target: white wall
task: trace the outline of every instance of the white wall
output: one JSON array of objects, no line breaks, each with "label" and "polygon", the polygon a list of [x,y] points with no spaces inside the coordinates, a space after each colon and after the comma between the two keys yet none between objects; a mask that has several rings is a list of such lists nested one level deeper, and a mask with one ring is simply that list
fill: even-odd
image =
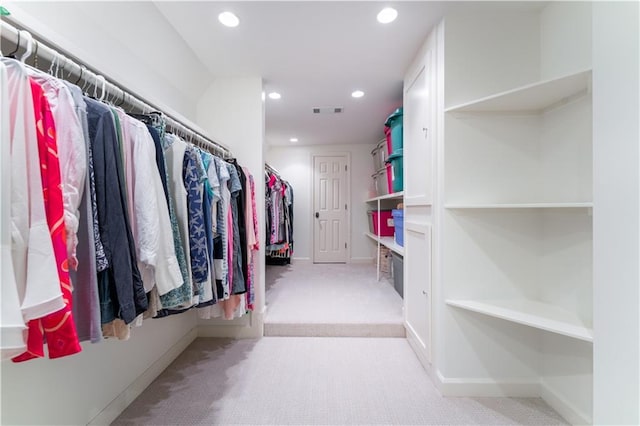
[{"label": "white wall", "polygon": [[[264,223],[264,157],[263,153],[264,137],[264,102],[262,98],[262,80],[260,77],[226,78],[214,80],[202,93],[197,106],[197,124],[216,139],[224,142],[241,165],[249,169],[255,180],[256,205],[259,225]],[[200,320],[200,335],[239,337],[261,337],[263,333],[262,324],[262,317],[264,310],[264,255],[265,227],[260,225],[260,251],[256,253],[255,270],[256,300],[254,311],[251,316],[232,321],[214,320]]]},{"label": "white wall", "polygon": [[350,153],[351,159],[350,173],[351,181],[350,198],[351,220],[351,236],[349,242],[351,249],[351,261],[367,261],[373,259],[372,244],[364,234],[368,231],[367,210],[373,208],[366,205],[365,200],[374,196],[373,181],[371,176],[374,172],[372,159],[370,153],[376,144],[366,145],[341,145],[270,147],[266,155],[266,162],[279,171],[283,178],[290,182],[294,191],[294,259],[312,260],[313,254],[313,241],[312,158],[313,154],[334,153]]},{"label": "white wall", "polygon": [[593,7],[593,79],[594,213],[594,423],[599,425],[610,424],[640,424],[640,271],[640,226],[639,222],[640,204],[640,151],[639,147],[640,89],[638,80],[640,75],[639,6],[637,2],[596,2]]},{"label": "white wall", "polygon": [[196,102],[202,91],[203,82],[210,80],[205,67],[168,23],[152,2],[67,2],[23,2],[9,1],[2,4],[11,12],[12,17],[35,33],[39,33],[76,57],[85,64],[165,110],[194,120],[196,113]]},{"label": "white wall", "polygon": [[[197,322],[192,312],[167,318],[144,321],[142,328],[134,328],[128,341],[111,340],[96,344],[82,343],[83,351],[79,354],[55,360],[39,359],[17,364],[5,360],[2,364],[2,403],[1,423],[13,425],[72,425],[87,424],[93,420],[98,424],[108,424],[179,354],[196,336],[195,327]],[[108,406],[108,410],[101,412]]]},{"label": "white wall", "polygon": [[557,77],[590,68],[592,63],[591,58],[591,14],[592,2],[562,1],[549,3],[540,13],[540,76],[541,80]]},{"label": "white wall", "polygon": [[[445,60],[446,64],[445,95],[445,106],[449,107],[533,82],[539,80],[540,42],[538,35],[539,15],[531,12],[509,13],[492,11],[481,13],[464,13],[445,17]],[[502,36],[509,33],[509,37]]]}]

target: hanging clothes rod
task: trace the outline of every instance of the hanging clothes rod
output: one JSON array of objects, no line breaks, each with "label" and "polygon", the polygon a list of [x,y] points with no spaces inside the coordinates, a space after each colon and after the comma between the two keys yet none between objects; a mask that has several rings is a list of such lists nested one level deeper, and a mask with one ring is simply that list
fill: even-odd
[{"label": "hanging clothes rod", "polygon": [[281,174],[274,168],[267,163],[265,163],[265,168],[275,174],[279,177],[281,178]]},{"label": "hanging clothes rod", "polygon": [[[180,120],[162,110],[145,99],[120,85],[111,82],[97,71],[91,68],[67,52],[61,54],[62,49],[52,47],[39,37],[34,37],[28,30],[16,28],[19,24],[15,22],[10,23],[6,22],[8,17],[4,17],[0,24],[0,35],[2,39],[15,46],[15,53],[24,48],[24,55],[34,59],[34,67],[46,72],[54,72],[57,77],[88,89],[93,86],[94,94],[99,95],[101,100],[109,100],[116,106],[123,107],[127,105],[129,112],[138,112],[144,114],[159,112],[165,117],[167,128],[175,134],[182,136],[185,140],[226,158],[232,157],[230,150],[222,144],[214,141],[207,137],[200,131],[193,130],[193,126],[186,125]],[[44,61],[49,67],[47,71],[39,67],[39,61]],[[61,76],[56,74],[61,71]]]}]

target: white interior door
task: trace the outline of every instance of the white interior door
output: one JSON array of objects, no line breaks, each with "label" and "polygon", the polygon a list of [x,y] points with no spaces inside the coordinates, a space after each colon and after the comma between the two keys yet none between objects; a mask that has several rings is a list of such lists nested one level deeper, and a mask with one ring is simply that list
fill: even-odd
[{"label": "white interior door", "polygon": [[347,210],[348,206],[347,197],[347,161],[346,156],[314,156],[314,216],[313,220],[314,226],[314,263],[347,263],[347,247],[348,229]]}]

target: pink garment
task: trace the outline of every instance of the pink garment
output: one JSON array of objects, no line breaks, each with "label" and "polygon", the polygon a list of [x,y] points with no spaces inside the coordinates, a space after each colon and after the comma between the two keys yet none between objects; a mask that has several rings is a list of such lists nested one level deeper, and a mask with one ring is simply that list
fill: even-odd
[{"label": "pink garment", "polygon": [[235,312],[241,302],[241,300],[244,295],[231,295],[229,300],[221,301],[224,314],[224,318],[227,320],[233,320]]},{"label": "pink garment", "polygon": [[55,126],[54,120],[49,104],[42,88],[35,80],[31,79],[31,85],[37,135],[45,210],[57,266],[57,276],[65,305],[63,309],[40,318],[29,321],[28,326],[27,351],[11,359],[15,362],[21,362],[44,356],[44,341],[46,336],[49,353],[49,358],[58,358],[81,352],[82,348],[79,343],[72,311],[72,290],[68,266],[68,256],[66,238],[66,231],[64,220],[64,204]]},{"label": "pink garment", "polygon": [[255,294],[254,277],[255,264],[254,266],[255,252],[259,250],[259,241],[257,212],[255,194],[255,183],[253,177],[247,168],[243,168],[246,178],[246,185],[247,191],[245,191],[246,198],[245,221],[246,225],[248,268],[246,280],[247,291],[245,295],[247,309],[252,311],[254,307]]},{"label": "pink garment", "polygon": [[271,174],[269,180],[268,184],[271,189],[277,181],[277,177],[276,179],[275,175]]},{"label": "pink garment", "polygon": [[48,74],[27,67],[30,77],[42,87],[55,122],[64,207],[64,220],[67,238],[67,249],[70,262],[69,269],[77,270],[76,248],[78,243],[77,235],[80,215],[79,208],[84,190],[87,166],[85,141],[82,126],[75,110],[75,104],[69,88],[60,80]]}]

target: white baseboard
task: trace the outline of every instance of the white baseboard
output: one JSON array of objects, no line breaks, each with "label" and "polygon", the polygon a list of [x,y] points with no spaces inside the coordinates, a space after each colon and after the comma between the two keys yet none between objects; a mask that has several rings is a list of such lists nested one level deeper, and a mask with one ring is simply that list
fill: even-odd
[{"label": "white baseboard", "polygon": [[355,258],[351,258],[348,263],[355,264],[370,264],[375,263],[375,258],[371,257],[359,257]]},{"label": "white baseboard", "polygon": [[543,380],[540,382],[540,396],[555,410],[566,420],[573,425],[592,425],[592,420],[591,415],[588,415],[575,407],[574,405],[570,403],[562,396],[556,392]]},{"label": "white baseboard", "polygon": [[504,379],[496,380],[488,378],[445,378],[438,369],[435,374],[438,383],[436,385],[443,396],[470,397],[540,397],[540,384],[538,379]]},{"label": "white baseboard", "polygon": [[[375,257],[357,257],[355,258],[351,258],[346,262],[353,264],[366,264],[375,262]],[[312,264],[313,260],[308,257],[292,257],[292,264]]]},{"label": "white baseboard", "polygon": [[249,317],[243,317],[237,320],[230,321],[218,320],[208,320],[199,322],[197,332],[198,337],[212,337],[223,338],[244,339],[261,338],[264,334],[264,318],[266,310],[266,305],[262,312],[252,312]]},{"label": "white baseboard", "polygon": [[276,337],[374,337],[378,338],[382,337],[401,338],[405,338],[405,328],[400,324],[317,324],[309,323],[305,324],[293,323],[266,323],[264,331],[265,336]]},{"label": "white baseboard", "polygon": [[428,358],[427,349],[420,338],[417,335],[413,329],[409,324],[405,322],[404,324],[406,331],[407,339],[411,347],[415,353],[423,367],[429,372],[432,368]]},{"label": "white baseboard", "polygon": [[177,342],[139,376],[122,392],[88,423],[90,425],[109,425],[166,369],[198,336],[197,326],[191,330]]}]

